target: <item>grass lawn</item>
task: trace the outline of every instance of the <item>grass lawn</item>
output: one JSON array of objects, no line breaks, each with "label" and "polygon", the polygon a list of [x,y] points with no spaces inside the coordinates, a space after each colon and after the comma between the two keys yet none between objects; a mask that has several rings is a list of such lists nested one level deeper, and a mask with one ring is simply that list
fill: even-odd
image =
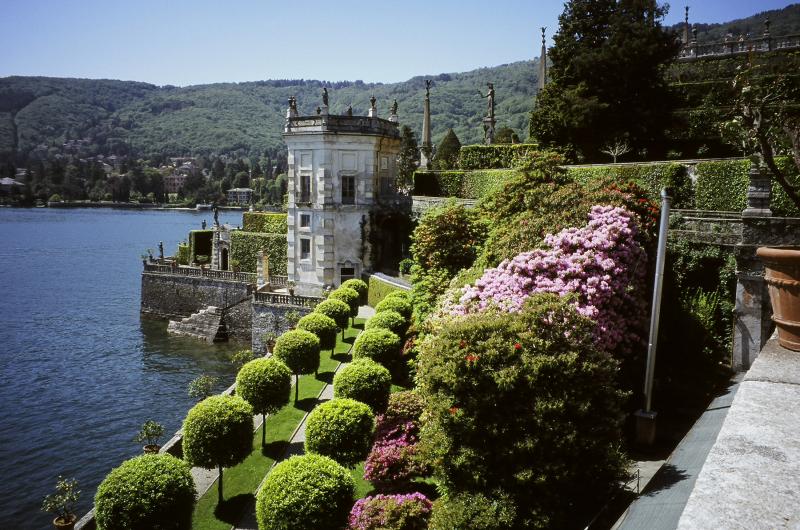
[{"label": "grass lawn", "polygon": [[363,329],[363,319],[356,319],[356,325],[348,329],[343,340],[340,333],[333,354],[329,351],[322,351],[319,373],[300,376],[298,403],[294,403],[294,391],[289,403],[277,413],[267,417],[266,446],[261,449],[261,427],[253,435],[253,451],[244,462],[223,472],[223,490],[225,499],[219,507],[217,501],[218,496],[217,487],[213,486],[198,501],[193,514],[192,530],[229,530],[232,525],[238,523],[244,508],[254,498],[255,490],[274,462],[283,455],[289,444],[289,439],[303,418],[316,404],[316,399],[324,386],[332,383],[334,372],[340,362],[349,361],[348,352],[356,335]]}]

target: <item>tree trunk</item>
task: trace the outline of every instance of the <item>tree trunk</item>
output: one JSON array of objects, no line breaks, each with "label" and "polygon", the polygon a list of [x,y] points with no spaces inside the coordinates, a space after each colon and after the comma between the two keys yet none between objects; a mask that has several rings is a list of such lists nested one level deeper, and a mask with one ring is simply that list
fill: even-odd
[{"label": "tree trunk", "polygon": [[218,505],[221,505],[223,501],[223,466],[219,464],[218,487]]},{"label": "tree trunk", "polygon": [[266,426],[265,419],[265,415],[262,411],[262,448],[266,447],[265,446],[265,436]]},{"label": "tree trunk", "polygon": [[299,374],[295,374],[296,381],[295,382],[295,403],[296,405],[298,401],[299,391]]}]

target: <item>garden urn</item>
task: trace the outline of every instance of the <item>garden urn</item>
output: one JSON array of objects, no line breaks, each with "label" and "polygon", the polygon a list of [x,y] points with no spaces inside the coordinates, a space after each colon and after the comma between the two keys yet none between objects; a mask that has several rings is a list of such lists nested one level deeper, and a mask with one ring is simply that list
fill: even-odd
[{"label": "garden urn", "polygon": [[765,278],[768,288],[773,310],[772,319],[777,326],[779,342],[781,346],[794,351],[800,351],[800,247],[762,247],[757,249],[757,256],[765,263]]}]

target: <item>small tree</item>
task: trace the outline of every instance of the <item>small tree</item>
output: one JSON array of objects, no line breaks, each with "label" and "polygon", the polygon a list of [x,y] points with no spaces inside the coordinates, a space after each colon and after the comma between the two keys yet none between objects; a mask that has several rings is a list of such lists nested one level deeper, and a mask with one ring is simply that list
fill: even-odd
[{"label": "small tree", "polygon": [[285,364],[276,358],[260,358],[246,363],[239,372],[236,379],[236,393],[251,405],[256,413],[262,414],[262,449],[265,445],[266,415],[274,413],[289,402],[291,390],[291,372]]},{"label": "small tree", "polygon": [[168,454],[144,455],[126,461],[109,473],[98,488],[95,498],[95,514],[98,530],[123,530],[153,528],[162,528],[176,530],[188,530],[191,526],[192,514],[195,501],[195,489],[190,468],[188,464]]},{"label": "small tree", "polygon": [[405,335],[408,328],[408,321],[398,312],[391,310],[385,310],[375,314],[375,315],[368,320],[365,326],[365,330],[378,328],[387,329],[397,335],[402,339]]},{"label": "small tree", "polygon": [[355,482],[349,471],[330,458],[316,454],[306,454],[299,456],[293,456],[277,465],[267,476],[257,496],[256,511],[259,529],[339,529],[345,527],[355,492]]},{"label": "small tree", "polygon": [[612,157],[613,163],[617,163],[617,158],[631,151],[629,144],[625,140],[616,139],[613,143],[609,143],[601,149],[601,153],[607,154]]},{"label": "small tree", "polygon": [[207,398],[190,409],[183,423],[183,447],[184,457],[190,464],[207,469],[218,468],[218,503],[223,501],[223,468],[238,464],[246,458],[252,450],[253,423],[252,418],[254,413],[252,406],[239,396],[218,395]]},{"label": "small tree", "polygon": [[69,479],[59,476],[56,485],[56,492],[48,495],[43,499],[42,510],[54,514],[55,516],[54,524],[67,525],[77,519],[74,509],[75,505],[79,499],[81,492],[77,489],[78,485],[77,480],[73,479]]},{"label": "small tree", "polygon": [[402,344],[400,337],[386,329],[377,328],[366,330],[359,334],[354,343],[353,348],[353,359],[368,358],[387,366],[394,362],[399,355]]},{"label": "small tree", "polygon": [[295,404],[299,397],[299,375],[315,373],[320,363],[320,341],[318,337],[309,331],[301,330],[290,330],[283,334],[277,339],[274,350],[274,356],[285,364],[295,376]]},{"label": "small tree", "polygon": [[354,319],[358,314],[360,303],[360,295],[356,290],[346,287],[340,287],[332,292],[327,299],[340,300],[346,303],[349,307],[351,322],[354,323]]},{"label": "small tree", "polygon": [[335,374],[333,382],[335,398],[349,398],[367,404],[376,413],[383,411],[387,407],[391,389],[391,376],[389,370],[378,363],[365,358],[353,361]]},{"label": "small tree", "polygon": [[516,144],[520,143],[520,139],[518,135],[512,128],[505,126],[498,128],[494,138],[494,143],[499,144]]},{"label": "small tree", "polygon": [[374,426],[374,416],[369,406],[353,399],[337,398],[319,405],[307,416],[306,429],[305,451],[331,457],[341,465],[352,468],[367,457],[372,441]]},{"label": "small tree", "polygon": [[321,313],[312,312],[298,320],[297,329],[308,331],[315,334],[320,339],[320,348],[324,350],[330,349],[332,353],[335,348],[338,328],[336,322],[331,318]]},{"label": "small tree", "polygon": [[249,349],[240,350],[235,352],[231,358],[231,362],[234,366],[238,372],[245,364],[259,357],[251,350]]},{"label": "small tree", "polygon": [[434,163],[435,169],[442,170],[455,169],[458,161],[458,157],[460,153],[461,143],[451,127],[437,147]]},{"label": "small tree", "polygon": [[347,328],[350,315],[350,306],[341,300],[331,299],[327,299],[317,305],[314,311],[315,312],[323,314],[333,319],[342,332],[342,336],[344,339],[344,332]]},{"label": "small tree", "polygon": [[343,282],[341,286],[353,289],[358,292],[360,298],[359,305],[366,305],[367,303],[368,287],[367,283],[362,280],[354,278]]},{"label": "small tree", "polygon": [[375,306],[375,311],[379,313],[385,311],[393,311],[398,313],[407,320],[411,318],[412,310],[412,304],[405,299],[398,296],[388,296]]},{"label": "small tree", "polygon": [[140,430],[133,440],[138,443],[147,442],[143,450],[147,453],[157,453],[159,450],[158,440],[164,435],[164,427],[160,424],[152,420],[147,420],[142,426]]},{"label": "small tree", "polygon": [[217,381],[217,378],[204,374],[202,374],[190,382],[188,389],[188,395],[193,398],[200,400],[202,400],[210,396],[213,392],[213,388]]}]

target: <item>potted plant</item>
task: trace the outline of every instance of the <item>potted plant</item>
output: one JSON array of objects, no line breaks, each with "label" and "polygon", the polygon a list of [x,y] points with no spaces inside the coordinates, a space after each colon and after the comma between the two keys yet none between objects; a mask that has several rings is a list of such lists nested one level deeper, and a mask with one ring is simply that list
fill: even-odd
[{"label": "potted plant", "polygon": [[147,420],[142,426],[140,430],[135,437],[134,441],[139,443],[146,442],[143,448],[145,454],[154,454],[159,452],[160,448],[158,442],[164,433],[164,429],[162,425],[152,420]]},{"label": "potted plant", "polygon": [[80,492],[77,488],[77,480],[73,479],[66,479],[59,475],[56,485],[56,492],[45,497],[43,501],[42,510],[48,512],[52,513],[56,516],[53,521],[53,525],[56,529],[63,530],[72,530],[77,520],[77,517],[74,512],[74,506],[77,502],[80,496]]},{"label": "potted plant", "polygon": [[294,292],[295,288],[296,285],[294,281],[287,281],[287,289],[290,295],[290,296],[294,296]]},{"label": "potted plant", "polygon": [[794,247],[779,248],[775,247],[762,247],[757,249],[757,255],[765,263],[765,280],[767,284],[773,310],[772,320],[777,324],[779,345],[794,351],[800,351],[800,248]]},{"label": "potted plant", "polygon": [[262,341],[266,348],[268,353],[272,353],[278,335],[275,331],[270,331],[262,334]]}]

